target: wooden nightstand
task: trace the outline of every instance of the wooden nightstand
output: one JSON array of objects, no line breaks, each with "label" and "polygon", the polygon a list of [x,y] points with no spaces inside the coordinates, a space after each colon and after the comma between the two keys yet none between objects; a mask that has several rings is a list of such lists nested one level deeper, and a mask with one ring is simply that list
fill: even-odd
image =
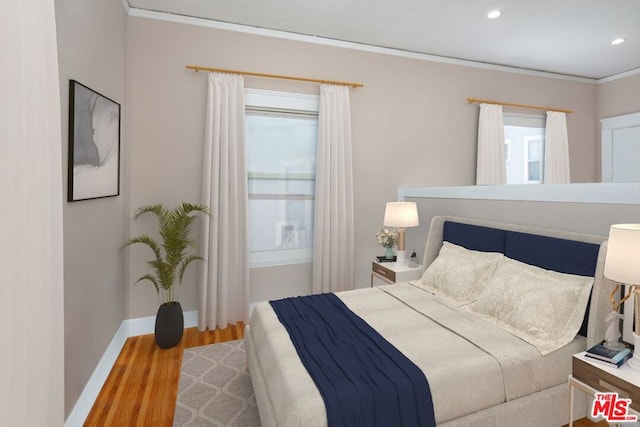
[{"label": "wooden nightstand", "polygon": [[385,284],[390,284],[418,279],[422,276],[422,266],[418,265],[408,266],[401,266],[394,262],[390,262],[380,263],[375,261],[372,262],[371,281],[371,287],[374,287],[374,279],[380,280]]},{"label": "wooden nightstand", "polygon": [[630,412],[636,415],[640,415],[640,370],[633,368],[627,364],[616,369],[591,360],[585,356],[585,351],[572,356],[572,375],[569,376],[570,396],[570,412],[569,427],[573,427],[573,411],[574,389],[577,388],[584,392],[593,396],[597,392],[617,392],[620,397],[631,399]]}]

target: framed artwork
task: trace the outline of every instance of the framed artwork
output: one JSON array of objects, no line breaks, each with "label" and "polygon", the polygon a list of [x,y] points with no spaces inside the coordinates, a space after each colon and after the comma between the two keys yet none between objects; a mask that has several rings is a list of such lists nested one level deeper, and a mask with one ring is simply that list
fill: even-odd
[{"label": "framed artwork", "polygon": [[69,80],[69,129],[68,202],[115,196],[119,196],[120,174],[120,105],[112,100],[74,80]]}]

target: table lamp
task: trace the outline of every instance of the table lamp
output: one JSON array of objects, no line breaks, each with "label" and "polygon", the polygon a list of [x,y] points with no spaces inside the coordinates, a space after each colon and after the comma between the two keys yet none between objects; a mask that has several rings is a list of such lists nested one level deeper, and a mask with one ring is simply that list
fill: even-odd
[{"label": "table lamp", "polygon": [[384,226],[398,228],[399,237],[397,247],[397,258],[396,262],[398,265],[405,266],[409,264],[406,256],[405,243],[405,228],[410,227],[419,226],[419,221],[416,202],[388,202],[386,206],[383,224]]},{"label": "table lamp", "polygon": [[[634,294],[634,357],[627,363],[636,368],[640,368],[640,318],[640,292],[640,224],[617,224],[610,227],[609,237],[603,275],[608,279],[617,283],[610,296],[613,307],[613,312],[607,318],[609,322],[605,336],[605,347],[618,348],[623,345],[617,340],[620,336],[618,307],[623,302]],[[616,304],[614,296],[623,284],[628,286],[627,294]]]}]

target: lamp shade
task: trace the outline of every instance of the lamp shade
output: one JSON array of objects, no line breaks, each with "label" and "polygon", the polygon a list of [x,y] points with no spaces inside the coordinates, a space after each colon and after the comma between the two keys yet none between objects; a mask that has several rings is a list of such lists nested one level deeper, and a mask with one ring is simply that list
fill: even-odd
[{"label": "lamp shade", "polygon": [[640,284],[640,224],[615,224],[610,227],[609,237],[604,268],[604,275],[607,279],[629,285],[636,285]]},{"label": "lamp shade", "polygon": [[416,202],[388,202],[386,205],[384,220],[382,225],[389,227],[397,227],[401,228],[419,226],[419,221]]}]

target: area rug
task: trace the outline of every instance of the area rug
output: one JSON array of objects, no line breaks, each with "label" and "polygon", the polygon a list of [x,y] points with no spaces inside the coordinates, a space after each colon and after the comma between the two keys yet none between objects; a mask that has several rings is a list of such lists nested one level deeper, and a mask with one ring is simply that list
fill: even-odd
[{"label": "area rug", "polygon": [[228,342],[184,349],[173,427],[197,427],[210,426],[223,427],[259,427],[260,423],[251,381],[246,366],[246,358],[243,340],[237,340]]}]

